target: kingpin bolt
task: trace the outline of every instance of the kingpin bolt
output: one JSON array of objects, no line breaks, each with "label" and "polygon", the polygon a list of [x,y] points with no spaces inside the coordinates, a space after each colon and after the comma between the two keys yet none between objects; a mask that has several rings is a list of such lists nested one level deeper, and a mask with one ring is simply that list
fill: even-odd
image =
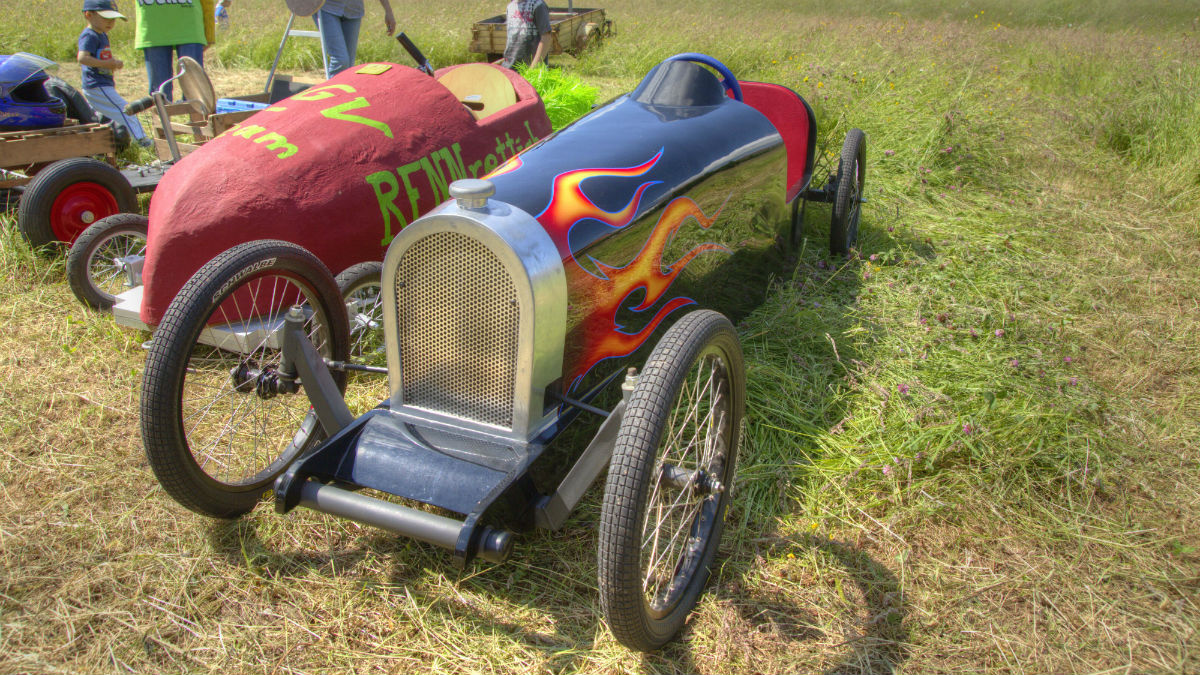
[{"label": "kingpin bolt", "polygon": [[628,368],[626,376],[621,386],[622,396],[626,403],[628,404],[629,399],[637,383],[638,376],[637,369],[633,367]]}]

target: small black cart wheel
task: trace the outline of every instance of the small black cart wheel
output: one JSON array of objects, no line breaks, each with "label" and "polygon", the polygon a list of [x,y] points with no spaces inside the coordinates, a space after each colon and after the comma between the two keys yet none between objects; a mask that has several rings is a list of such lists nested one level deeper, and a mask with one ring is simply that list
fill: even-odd
[{"label": "small black cart wheel", "polygon": [[82,93],[66,82],[56,77],[51,76],[44,82],[44,87],[49,95],[59,98],[64,102],[68,118],[76,120],[83,124],[96,123],[101,121],[101,117],[93,110]]},{"label": "small black cart wheel", "polygon": [[373,365],[385,365],[384,360],[383,310],[381,282],[382,262],[368,261],[351,266],[337,275],[336,279],[339,289],[346,304],[349,321],[350,340],[349,353],[351,359]]},{"label": "small black cart wheel", "polygon": [[856,128],[847,133],[841,153],[836,180],[837,187],[831,216],[830,245],[831,255],[846,255],[855,244],[857,238],[866,168],[866,141],[864,132]]},{"label": "small black cart wheel", "polygon": [[745,386],[742,350],[731,323],[719,313],[703,310],[690,313],[673,326],[656,346],[639,376],[618,432],[604,492],[599,535],[598,571],[601,608],[615,637],[629,648],[644,651],[656,650],[675,636],[695,604],[707,580],[712,559],[717,552],[734,472],[739,430],[745,404]]},{"label": "small black cart wheel", "polygon": [[38,172],[26,187],[18,207],[18,227],[33,248],[42,248],[54,242],[72,243],[91,224],[105,217],[122,212],[133,212],[137,210],[137,200],[133,188],[120,172],[107,164],[91,158],[79,157],[55,162]]},{"label": "small black cart wheel", "polygon": [[147,240],[148,218],[139,214],[121,213],[104,218],[85,229],[72,246],[66,258],[67,279],[72,292],[80,302],[95,309],[108,310],[116,303],[117,295],[140,284],[141,265],[144,260]]},{"label": "small black cart wheel", "polygon": [[[141,422],[143,441],[149,463],[166,492],[182,505],[204,515],[228,518],[247,512],[300,452],[318,443],[325,436],[303,391],[286,393],[278,386],[282,318],[292,305],[301,305],[307,315],[305,329],[311,342],[326,359],[346,360],[348,341],[346,312],[332,275],[316,257],[295,244],[266,240],[243,244],[222,253],[200,269],[184,286],[169,306],[152,339],[142,383]],[[340,373],[333,373],[339,387],[345,386]]]}]

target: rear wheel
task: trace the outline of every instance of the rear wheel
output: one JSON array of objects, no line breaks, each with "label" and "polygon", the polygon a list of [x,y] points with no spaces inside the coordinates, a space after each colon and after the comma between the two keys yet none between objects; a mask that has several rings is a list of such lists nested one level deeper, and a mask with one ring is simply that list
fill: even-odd
[{"label": "rear wheel", "polygon": [[137,210],[137,201],[133,188],[120,172],[107,164],[90,158],[80,157],[55,162],[37,173],[27,186],[19,204],[18,215],[18,228],[35,249],[56,242],[72,243],[89,226],[102,218],[122,212],[133,212]]},{"label": "rear wheel", "polygon": [[725,317],[713,311],[699,311],[688,314],[667,332],[648,359],[631,396],[617,436],[605,488],[599,534],[599,586],[602,611],[614,635],[625,646],[644,651],[657,649],[674,637],[693,608],[707,580],[710,565],[718,549],[733,477],[745,396],[743,356],[735,331]]},{"label": "rear wheel", "polygon": [[857,238],[866,168],[866,141],[864,132],[856,128],[850,130],[846,136],[840,158],[837,175],[837,187],[831,217],[830,248],[832,255],[845,255],[855,245]]},{"label": "rear wheel", "polygon": [[[187,508],[212,517],[233,517],[251,510],[276,477],[303,451],[325,438],[303,391],[288,393],[279,386],[283,316],[293,304],[302,306],[306,315],[305,332],[324,358],[346,360],[348,341],[346,312],[332,275],[316,257],[298,246],[280,241],[256,241],[232,248],[206,264],[187,282],[168,309],[152,340],[143,380],[141,415],[143,440],[149,463],[166,492]],[[340,388],[345,385],[340,373],[333,374]]]},{"label": "rear wheel", "polygon": [[67,277],[70,288],[80,302],[95,309],[108,310],[116,303],[116,295],[141,284],[141,267],[145,257],[148,226],[148,218],[139,214],[121,213],[104,218],[87,228],[72,245],[66,260]]},{"label": "rear wheel", "polygon": [[793,249],[799,246],[803,233],[803,225],[806,212],[807,202],[802,196],[798,196],[792,203],[789,239],[789,244]]}]

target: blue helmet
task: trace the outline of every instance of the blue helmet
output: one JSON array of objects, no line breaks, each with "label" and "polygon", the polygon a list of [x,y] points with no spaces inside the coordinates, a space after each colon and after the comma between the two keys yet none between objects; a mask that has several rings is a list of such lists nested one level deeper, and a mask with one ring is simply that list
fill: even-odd
[{"label": "blue helmet", "polygon": [[44,70],[57,66],[53,61],[29,53],[19,53],[14,55],[0,55],[0,131],[8,131],[60,127],[66,119],[66,104],[60,99],[49,94],[44,86],[48,76]]}]

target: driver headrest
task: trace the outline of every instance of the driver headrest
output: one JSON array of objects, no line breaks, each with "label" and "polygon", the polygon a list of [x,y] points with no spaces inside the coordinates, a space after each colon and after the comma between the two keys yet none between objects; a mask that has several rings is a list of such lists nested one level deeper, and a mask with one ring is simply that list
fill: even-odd
[{"label": "driver headrest", "polygon": [[648,105],[671,106],[708,106],[719,105],[726,100],[725,91],[719,80],[707,69],[695,63],[684,61],[666,61],[658,65],[649,72],[631,95],[634,100]]}]

